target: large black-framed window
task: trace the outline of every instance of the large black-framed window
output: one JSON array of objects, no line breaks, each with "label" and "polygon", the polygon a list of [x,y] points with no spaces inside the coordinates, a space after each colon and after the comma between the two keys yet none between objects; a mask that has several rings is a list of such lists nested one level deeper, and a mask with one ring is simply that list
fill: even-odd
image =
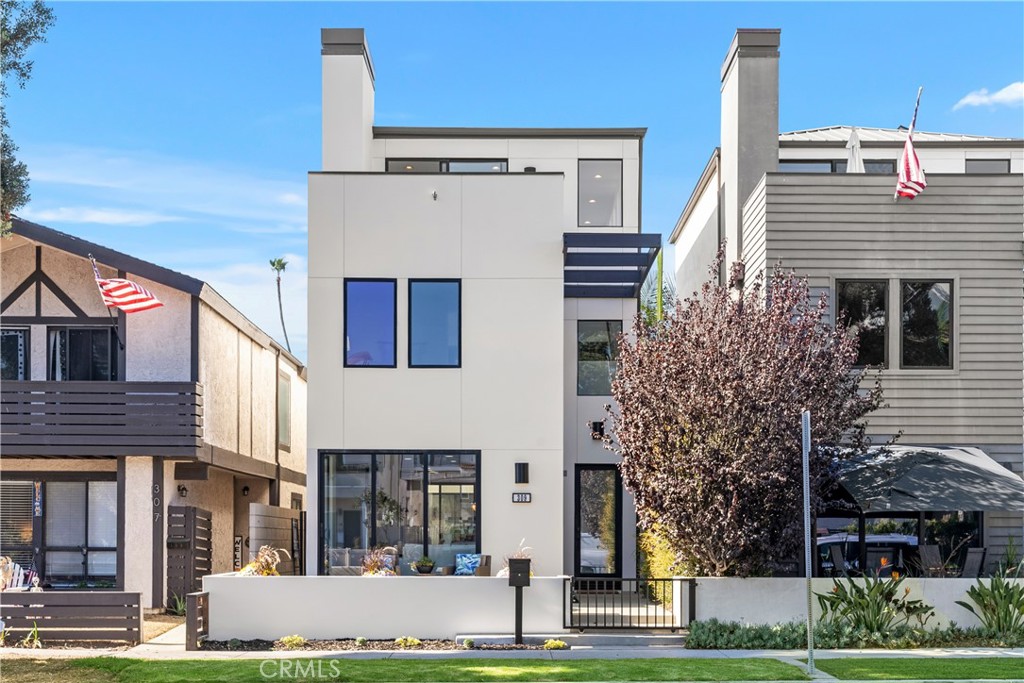
[{"label": "large black-framed window", "polygon": [[408,284],[409,302],[409,354],[408,363],[410,368],[461,368],[461,279],[410,279]]},{"label": "large black-framed window", "polygon": [[397,281],[393,279],[365,278],[345,278],[344,283],[344,367],[363,367],[396,368],[397,329],[396,323],[397,301]]},{"label": "large black-framed window", "polygon": [[[847,159],[829,160],[797,159],[779,160],[779,172],[804,173],[846,173],[848,166]],[[896,170],[896,159],[865,159],[864,164],[866,174],[894,174]]]},{"label": "large black-framed window", "polygon": [[582,227],[621,227],[623,223],[623,202],[624,190],[623,163],[622,159],[578,159],[578,225]]},{"label": "large black-framed window", "polygon": [[915,280],[905,279],[900,281],[900,340],[901,368],[912,369],[949,369],[953,367],[953,331],[954,309],[952,280]]},{"label": "large black-framed window", "polygon": [[481,548],[480,451],[364,451],[319,451],[318,530],[318,575],[358,575],[364,555],[370,548],[391,546],[398,550],[400,569],[403,574],[411,573],[410,564],[426,554],[440,566],[452,565],[457,553],[479,553]]},{"label": "large black-framed window", "polygon": [[577,350],[577,396],[611,396],[611,384],[617,371],[618,337],[622,330],[622,320],[579,320],[578,325]]},{"label": "large black-framed window", "polygon": [[888,367],[888,280],[837,280],[835,284],[837,308],[840,318],[844,319],[851,333],[857,335],[859,342],[858,357],[855,365],[863,366]]},{"label": "large black-framed window", "polygon": [[72,327],[49,327],[47,333],[47,379],[51,381],[118,381],[118,341],[113,329],[109,327]]},{"label": "large black-framed window", "polygon": [[386,172],[391,173],[480,173],[487,174],[508,172],[508,159],[420,159],[410,158],[408,159],[386,159]]},{"label": "large black-framed window", "polygon": [[0,329],[0,380],[20,381],[29,379],[30,375],[29,350],[30,346],[30,332],[28,328],[5,328]]}]

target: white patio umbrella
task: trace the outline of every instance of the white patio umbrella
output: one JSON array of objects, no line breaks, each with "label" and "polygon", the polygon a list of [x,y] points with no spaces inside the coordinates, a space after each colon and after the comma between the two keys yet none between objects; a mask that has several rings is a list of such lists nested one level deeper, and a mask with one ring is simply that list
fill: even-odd
[{"label": "white patio umbrella", "polygon": [[846,148],[848,149],[847,173],[865,173],[865,168],[861,152],[860,140],[855,127],[852,127]]}]

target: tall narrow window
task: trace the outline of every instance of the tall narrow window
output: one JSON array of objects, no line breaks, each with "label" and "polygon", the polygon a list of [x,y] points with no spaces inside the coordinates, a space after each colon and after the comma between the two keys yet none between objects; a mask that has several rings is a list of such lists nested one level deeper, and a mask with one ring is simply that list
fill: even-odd
[{"label": "tall narrow window", "polygon": [[279,372],[278,377],[277,415],[278,429],[278,447],[286,450],[290,449],[291,443],[291,384],[289,375],[283,372]]},{"label": "tall narrow window", "polygon": [[409,342],[409,367],[459,367],[461,363],[461,282],[457,280],[409,280],[409,317],[410,321]]},{"label": "tall narrow window", "polygon": [[611,395],[611,383],[617,370],[618,337],[622,330],[622,323],[618,320],[612,321],[578,321],[578,362],[577,395]]},{"label": "tall narrow window", "polygon": [[952,324],[953,318],[952,281],[918,281],[902,280],[901,285],[901,344],[902,368],[952,368]]},{"label": "tall narrow window", "polygon": [[845,322],[850,332],[859,338],[857,365],[887,367],[887,306],[888,286],[886,281],[847,281],[836,281],[836,298],[839,315]]},{"label": "tall narrow window", "polygon": [[27,341],[28,333],[27,329],[7,328],[0,331],[0,379],[16,381],[28,379],[28,345]]},{"label": "tall narrow window", "polygon": [[68,328],[49,328],[48,333],[48,379],[59,381],[112,381],[117,379],[117,364],[118,344],[111,328]]},{"label": "tall narrow window", "polygon": [[34,483],[30,481],[2,481],[0,485],[0,545],[3,549],[3,553],[25,569],[33,565],[33,503]]},{"label": "tall narrow window", "polygon": [[622,227],[623,173],[621,160],[588,160],[580,159],[578,167],[578,226],[601,227]]},{"label": "tall narrow window", "polygon": [[344,283],[344,315],[345,354],[344,363],[345,367],[396,367],[396,280],[346,279]]}]

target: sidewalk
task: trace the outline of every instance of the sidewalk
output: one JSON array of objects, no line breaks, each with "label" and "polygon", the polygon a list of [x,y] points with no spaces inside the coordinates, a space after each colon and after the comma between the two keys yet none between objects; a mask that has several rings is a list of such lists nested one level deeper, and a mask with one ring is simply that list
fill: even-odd
[{"label": "sidewalk", "polygon": [[[538,659],[545,660],[681,658],[710,659],[735,658],[773,658],[804,667],[798,660],[806,658],[806,650],[693,650],[677,647],[601,647],[585,646],[564,650],[457,650],[435,651],[399,650],[391,651],[185,651],[185,625],[180,625],[146,643],[134,647],[57,649],[53,648],[34,649],[2,648],[0,654],[4,657],[57,658],[116,657],[157,660],[186,659],[214,660],[324,658],[363,659]],[[815,650],[815,659],[866,657],[894,658],[899,657],[941,658],[1021,657],[1024,672],[1024,648],[1007,649],[991,648],[931,648],[907,650],[872,649],[856,650]]]}]

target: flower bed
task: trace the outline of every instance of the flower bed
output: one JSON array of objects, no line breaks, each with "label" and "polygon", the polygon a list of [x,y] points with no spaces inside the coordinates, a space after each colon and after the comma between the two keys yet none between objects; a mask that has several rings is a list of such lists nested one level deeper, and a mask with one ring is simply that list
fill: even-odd
[{"label": "flower bed", "polygon": [[[285,647],[276,641],[256,639],[252,640],[204,641],[200,649],[220,651],[388,651],[415,650],[440,651],[469,650],[451,639],[423,639],[418,646],[410,648],[401,648],[392,640],[368,640],[363,643],[357,643],[356,639],[316,640],[309,640],[301,647]],[[538,645],[503,645],[481,644],[471,649],[480,650],[530,650],[543,649]]]}]

